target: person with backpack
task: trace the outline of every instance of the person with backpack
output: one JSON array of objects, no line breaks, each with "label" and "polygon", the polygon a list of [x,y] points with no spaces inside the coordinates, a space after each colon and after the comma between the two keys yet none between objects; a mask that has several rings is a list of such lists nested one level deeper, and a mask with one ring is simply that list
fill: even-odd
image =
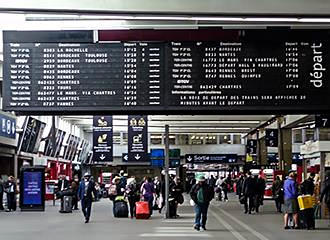
[{"label": "person with backpack", "polygon": [[[321,203],[324,199],[324,201],[328,209],[329,212],[330,210],[330,171],[327,171],[326,174],[324,183],[322,189],[321,194],[320,201]],[[330,221],[330,216],[329,219]]]},{"label": "person with backpack", "polygon": [[130,214],[131,218],[134,218],[135,214],[135,206],[137,201],[138,203],[139,199],[139,194],[137,185],[135,177],[132,177],[127,180],[127,184],[125,194],[127,197],[129,204]]},{"label": "person with backpack", "polygon": [[192,188],[190,194],[192,200],[194,201],[195,205],[195,218],[194,229],[198,231],[202,230],[205,231],[206,229],[207,215],[210,202],[214,197],[214,189],[209,186],[206,182],[206,180],[204,176],[200,176],[197,178],[197,182]]},{"label": "person with backpack", "polygon": [[113,179],[112,183],[113,182],[110,186],[109,191],[109,199],[113,201],[113,214],[115,217],[115,206],[116,198],[119,197],[123,197],[125,193],[125,189],[122,188],[120,183],[121,178],[117,176]]}]

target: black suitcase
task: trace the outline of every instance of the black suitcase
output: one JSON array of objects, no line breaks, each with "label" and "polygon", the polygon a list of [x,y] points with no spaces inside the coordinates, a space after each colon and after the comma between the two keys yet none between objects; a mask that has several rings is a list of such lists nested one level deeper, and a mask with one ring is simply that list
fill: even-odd
[{"label": "black suitcase", "polygon": [[61,201],[61,208],[60,213],[72,213],[72,196],[64,196]]},{"label": "black suitcase", "polygon": [[127,202],[123,201],[118,201],[114,203],[115,205],[114,213],[114,217],[121,218],[127,218],[128,216],[128,207]]},{"label": "black suitcase", "polygon": [[314,210],[313,208],[308,208],[310,209],[300,210],[299,215],[300,228],[305,229],[315,229],[315,225]]}]

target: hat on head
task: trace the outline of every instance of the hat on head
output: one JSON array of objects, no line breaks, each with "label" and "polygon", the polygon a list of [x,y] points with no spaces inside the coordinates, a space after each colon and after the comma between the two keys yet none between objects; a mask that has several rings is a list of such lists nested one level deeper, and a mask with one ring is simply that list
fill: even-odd
[{"label": "hat on head", "polygon": [[88,177],[92,175],[91,174],[87,172],[84,174],[84,177]]},{"label": "hat on head", "polygon": [[121,178],[117,176],[113,178],[113,182],[114,182],[121,179]]}]

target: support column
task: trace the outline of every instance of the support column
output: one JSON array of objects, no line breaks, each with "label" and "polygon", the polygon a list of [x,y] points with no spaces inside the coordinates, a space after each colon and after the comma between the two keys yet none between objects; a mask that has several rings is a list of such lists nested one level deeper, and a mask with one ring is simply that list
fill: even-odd
[{"label": "support column", "polygon": [[268,152],[267,149],[266,144],[265,137],[262,138],[258,140],[259,152],[259,160],[258,164],[262,165],[266,165],[268,164],[267,153]]},{"label": "support column", "polygon": [[279,129],[279,141],[278,145],[279,149],[279,154],[280,170],[284,171],[286,175],[291,168],[292,162],[292,130],[290,129]]},{"label": "support column", "polygon": [[165,217],[168,218],[170,217],[169,210],[169,125],[165,125],[165,200],[166,212]]}]

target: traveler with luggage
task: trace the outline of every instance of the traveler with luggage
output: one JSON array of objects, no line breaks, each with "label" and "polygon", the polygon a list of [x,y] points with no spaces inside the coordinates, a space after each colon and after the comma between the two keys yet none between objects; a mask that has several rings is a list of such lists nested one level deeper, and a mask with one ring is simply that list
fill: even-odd
[{"label": "traveler with luggage", "polygon": [[67,191],[70,185],[68,180],[65,177],[65,175],[60,175],[59,178],[57,186],[57,191],[56,195],[57,199],[60,199],[61,203],[61,207],[59,212],[62,213],[64,208],[65,202],[64,204],[64,199],[65,191]]},{"label": "traveler with luggage", "polygon": [[249,173],[248,171],[246,179],[244,181],[242,188],[242,192],[244,200],[241,201],[244,202],[244,209],[245,209],[244,213],[247,214],[247,213],[251,214],[255,207],[255,201],[257,185],[256,180],[252,175],[250,171]]},{"label": "traveler with luggage", "polygon": [[136,181],[134,177],[132,177],[127,180],[127,184],[125,194],[127,197],[129,203],[129,207],[130,213],[131,218],[134,218],[135,214],[135,210],[136,202],[140,201],[139,200],[139,194]]},{"label": "traveler with luggage", "polygon": [[195,205],[195,218],[194,229],[198,231],[202,230],[206,230],[206,226],[208,209],[210,201],[214,198],[214,189],[209,186],[206,182],[204,176],[200,176],[197,178],[197,182],[192,188],[190,194],[192,200],[194,201]]},{"label": "traveler with luggage", "polygon": [[[321,203],[324,199],[324,203],[325,203],[327,207],[329,212],[330,212],[330,171],[327,171],[325,175],[325,179],[324,184],[323,183],[321,194],[320,201]],[[330,221],[330,218],[329,219]]]},{"label": "traveler with luggage", "polygon": [[283,188],[284,190],[284,209],[285,213],[284,218],[284,229],[291,229],[288,225],[289,214],[293,214],[294,226],[295,229],[299,229],[298,214],[299,210],[297,198],[298,196],[298,188],[296,180],[297,174],[293,171],[289,171],[289,175],[287,179],[285,180]]},{"label": "traveler with luggage", "polygon": [[7,207],[6,212],[16,211],[16,194],[17,190],[16,187],[17,187],[15,179],[13,176],[10,176],[8,179],[8,180],[5,185],[5,191],[7,194]]},{"label": "traveler with luggage", "polygon": [[80,183],[78,190],[78,200],[81,200],[81,205],[82,211],[84,215],[85,219],[85,223],[88,223],[90,219],[91,209],[92,208],[93,194],[95,197],[97,193],[95,188],[95,184],[93,180],[92,181],[91,176],[89,173],[85,173],[84,176],[83,180]]},{"label": "traveler with luggage", "polygon": [[173,212],[170,215],[170,217],[174,217],[175,218],[180,216],[177,213],[178,204],[183,204],[184,200],[183,193],[183,187],[181,183],[181,181],[179,177],[175,177],[174,180],[169,187],[169,198],[173,198],[174,203],[170,205],[173,206],[173,210],[171,211],[170,209],[170,213]]},{"label": "traveler with luggage", "polygon": [[[121,178],[117,176],[113,179],[113,182],[111,186],[110,184],[109,193],[109,199],[113,201],[113,214],[116,218],[117,214],[115,213],[119,211],[120,210],[116,210],[116,202],[120,201],[124,201],[125,189],[121,187]],[[117,204],[117,207],[119,207],[119,204]],[[123,205],[122,203],[121,205]]]},{"label": "traveler with luggage", "polygon": [[4,188],[4,184],[1,175],[0,178],[0,210],[4,210],[3,203]]},{"label": "traveler with luggage", "polygon": [[148,202],[150,215],[151,217],[153,210],[152,206],[153,207],[154,192],[154,187],[152,181],[153,180],[149,177],[145,177],[144,179],[144,183],[141,186],[140,191],[142,195],[144,201]]},{"label": "traveler with luggage", "polygon": [[263,205],[264,195],[266,186],[266,182],[262,174],[259,174],[259,176],[256,180],[256,190],[255,205],[255,209],[258,214],[259,210],[260,205]]},{"label": "traveler with luggage", "polygon": [[278,175],[277,177],[276,175],[276,179],[273,183],[272,188],[273,199],[274,198],[277,211],[277,212],[282,213],[282,205],[284,202],[283,184],[283,183]]}]

